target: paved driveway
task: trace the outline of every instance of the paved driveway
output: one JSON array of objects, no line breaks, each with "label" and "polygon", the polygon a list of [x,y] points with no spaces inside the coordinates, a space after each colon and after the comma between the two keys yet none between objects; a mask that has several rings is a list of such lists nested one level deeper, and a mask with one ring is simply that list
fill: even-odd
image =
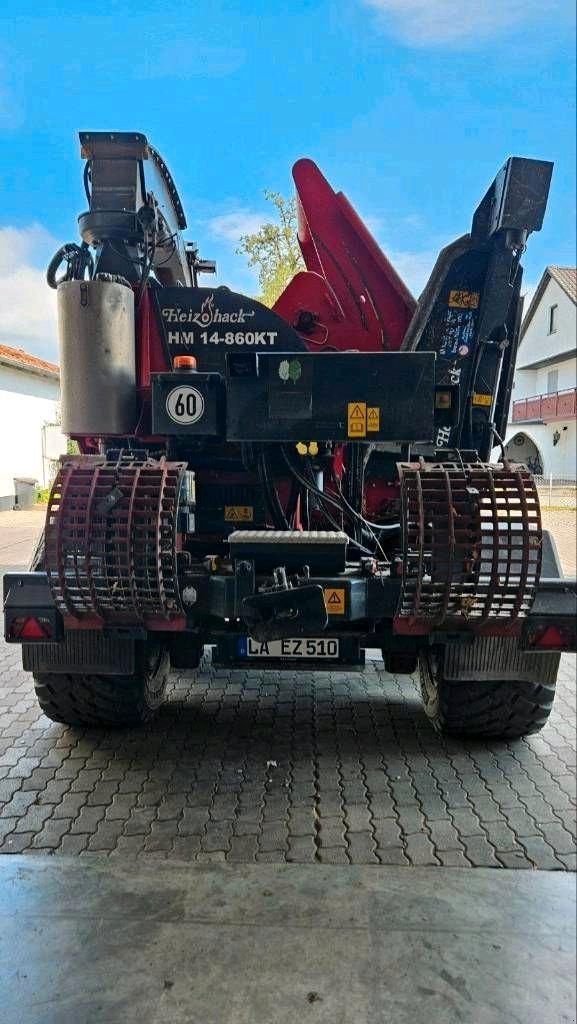
[{"label": "paved driveway", "polygon": [[[174,675],[168,704],[154,722],[141,729],[99,732],[66,728],[49,722],[38,710],[29,676],[21,671],[18,647],[0,646],[0,851],[81,854],[85,851],[207,861],[252,862],[300,862],[575,869],[575,656],[563,657],[555,709],[549,724],[540,735],[511,743],[464,742],[437,737],[423,716],[415,680],[391,676],[374,660],[364,673],[274,673],[216,671],[207,659],[198,674]],[[18,530],[29,528],[29,539],[0,540],[11,561],[31,544],[37,523],[19,521]]]}]

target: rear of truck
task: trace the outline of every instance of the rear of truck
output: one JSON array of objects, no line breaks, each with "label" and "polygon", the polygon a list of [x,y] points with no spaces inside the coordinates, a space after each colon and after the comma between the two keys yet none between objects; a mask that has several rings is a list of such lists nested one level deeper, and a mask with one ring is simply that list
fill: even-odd
[{"label": "rear of truck", "polygon": [[[295,276],[273,309],[227,289],[199,287],[198,276],[215,268],[180,236],[187,223],[172,178],[158,153],[138,134],[81,133],[88,210],[78,218],[82,243],[63,247],[49,266],[49,280],[58,293],[63,428],[78,444],[79,454],[63,457],[51,491],[45,528],[29,572],[8,574],[3,582],[6,641],[22,645],[24,668],[33,673],[39,702],[50,718],[72,724],[126,724],[145,720],[162,704],[169,668],[196,668],[207,645],[214,664],[231,668],[362,669],[366,649],[379,649],[388,670],[408,675],[419,669],[425,710],[435,727],[455,733],[516,736],[540,729],[550,713],[561,651],[575,650],[576,581],[563,578],[552,538],[542,528],[537,490],[527,467],[507,462],[502,444],[510,401],[521,313],[521,257],[529,234],[542,226],[551,171],[549,163],[510,158],[475,212],[471,231],[442,252],[418,305],[342,194],[334,192],[310,160],[295,165],[301,247],[307,270]],[[500,445],[501,461],[489,461]]]}]

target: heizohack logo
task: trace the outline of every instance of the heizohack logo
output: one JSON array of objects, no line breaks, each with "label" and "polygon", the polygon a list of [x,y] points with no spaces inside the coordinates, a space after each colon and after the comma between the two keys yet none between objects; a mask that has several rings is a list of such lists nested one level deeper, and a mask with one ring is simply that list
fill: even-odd
[{"label": "heizohack logo", "polygon": [[162,309],[162,315],[167,323],[194,324],[206,330],[214,324],[242,324],[255,316],[255,311],[241,309],[229,311],[222,311],[215,303],[214,294],[210,294],[203,301],[200,310],[187,310],[180,307],[168,307]]}]

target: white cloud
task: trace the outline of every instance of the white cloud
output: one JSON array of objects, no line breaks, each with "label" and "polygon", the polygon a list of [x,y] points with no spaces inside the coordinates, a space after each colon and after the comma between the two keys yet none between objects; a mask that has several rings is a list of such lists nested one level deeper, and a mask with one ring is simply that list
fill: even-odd
[{"label": "white cloud", "polygon": [[389,260],[401,278],[415,297],[419,296],[428,280],[436,260],[438,253],[431,251],[414,252],[408,251],[397,251],[385,248],[384,250]]},{"label": "white cloud", "polygon": [[470,0],[465,4],[460,0],[363,0],[364,4],[376,11],[383,26],[411,45],[419,46],[453,44],[469,40],[474,41],[494,36],[518,24],[547,16],[564,7],[563,0],[487,0]]},{"label": "white cloud", "polygon": [[241,208],[213,217],[206,222],[206,227],[209,233],[215,238],[236,244],[243,235],[254,233],[258,231],[267,218],[263,215],[255,213],[245,208]]},{"label": "white cloud", "polygon": [[44,358],[55,359],[57,354],[56,303],[56,293],[46,285],[45,272],[35,264],[46,263],[58,245],[47,231],[37,224],[21,229],[10,227],[0,228],[0,342],[13,347],[20,347]]}]

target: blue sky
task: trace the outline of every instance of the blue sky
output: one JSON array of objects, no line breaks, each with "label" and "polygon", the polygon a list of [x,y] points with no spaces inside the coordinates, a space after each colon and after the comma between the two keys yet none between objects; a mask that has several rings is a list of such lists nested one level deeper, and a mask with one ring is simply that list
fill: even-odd
[{"label": "blue sky", "polygon": [[472,210],[506,157],[512,154],[555,160],[553,187],[544,231],[532,237],[525,260],[527,286],[533,287],[546,263],[575,264],[575,29],[571,0],[359,0],[276,0],[222,0],[162,3],[144,0],[133,6],[108,0],[102,14],[64,0],[25,6],[0,0],[0,341],[52,357],[56,352],[53,296],[44,288],[42,271],[53,248],[76,237],[76,216],[84,206],[77,130],[143,130],[165,158],[181,191],[189,223],[188,237],[200,243],[203,256],[218,260],[220,282],[251,293],[256,283],[235,248],[239,232],[256,227],[268,211],[262,190],[292,191],[291,164],[302,155],[313,157],[335,187],[344,190],[416,294],[423,287],[440,246],[469,228]]}]

